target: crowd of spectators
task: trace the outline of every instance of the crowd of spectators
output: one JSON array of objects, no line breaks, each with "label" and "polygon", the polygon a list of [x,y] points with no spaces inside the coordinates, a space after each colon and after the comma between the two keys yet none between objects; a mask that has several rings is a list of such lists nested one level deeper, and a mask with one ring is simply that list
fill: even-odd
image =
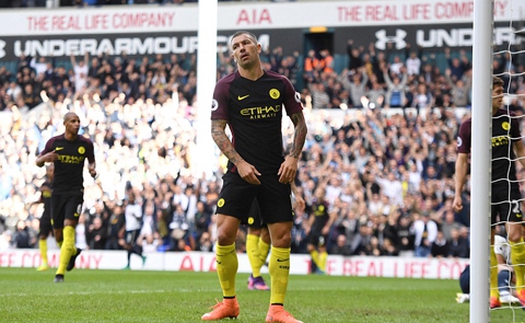
[{"label": "crowd of spectators", "polygon": [[[210,161],[213,174],[196,175],[196,56],[180,54],[152,58],[108,57],[70,57],[70,67],[58,65],[53,58],[21,57],[17,71],[12,74],[3,67],[0,71],[0,248],[35,247],[37,229],[43,205],[33,203],[39,199],[38,189],[44,178],[44,170],[35,166],[35,158],[51,136],[62,133],[62,117],[66,111],[75,111],[81,118],[81,132],[94,141],[99,177],[95,180],[85,175],[85,201],[77,232],[77,245],[87,249],[122,249],[124,214],[130,194],[135,196],[143,211],[143,227],[139,241],[145,251],[212,251],[216,237],[216,219],[214,213],[224,167],[224,159],[215,151],[216,158]],[[331,254],[352,255],[442,257],[469,257],[469,223],[468,192],[465,193],[465,212],[455,214],[451,206],[454,195],[454,166],[456,155],[456,133],[461,120],[469,115],[471,68],[467,53],[446,51],[449,67],[441,71],[420,50],[378,51],[373,47],[356,47],[350,39],[348,43],[348,66],[339,71],[334,70],[332,54],[327,50],[309,52],[304,59],[297,52],[286,56],[279,47],[263,52],[262,57],[266,68],[285,74],[297,85],[300,77],[306,86],[300,89],[309,131],[296,180],[298,191],[306,202],[306,209],[295,209],[292,252],[306,253],[310,207],[315,200],[314,191],[321,186],[325,189],[330,212],[336,216],[326,245]],[[514,96],[508,103],[519,116],[523,113],[525,85],[520,77],[507,79],[507,88]],[[523,71],[523,66],[512,66],[505,56],[495,56],[494,73],[510,70]],[[234,69],[230,56],[219,54],[217,77],[222,77]],[[245,232],[240,229],[237,244],[239,252],[243,252]],[[290,144],[290,127],[284,123],[284,144]]]}]

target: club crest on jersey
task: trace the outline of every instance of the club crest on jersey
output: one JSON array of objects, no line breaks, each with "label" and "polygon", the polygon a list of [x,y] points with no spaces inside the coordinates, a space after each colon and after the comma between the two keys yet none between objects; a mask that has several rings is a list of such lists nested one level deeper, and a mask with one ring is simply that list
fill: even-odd
[{"label": "club crest on jersey", "polygon": [[301,94],[299,92],[295,92],[295,93],[294,97],[296,102],[299,103],[301,103]]},{"label": "club crest on jersey", "polygon": [[506,121],[502,123],[502,128],[507,131],[510,129],[510,125],[508,121],[507,123]]},{"label": "club crest on jersey", "polygon": [[278,89],[273,88],[271,90],[270,88],[269,94],[272,99],[278,99],[280,97],[280,93]]},{"label": "club crest on jersey", "polygon": [[85,148],[82,146],[81,145],[78,149],[78,153],[82,155],[85,153]]},{"label": "club crest on jersey", "polygon": [[213,98],[212,103],[211,111],[215,111],[219,108],[219,104],[217,100],[215,98],[214,100]]}]

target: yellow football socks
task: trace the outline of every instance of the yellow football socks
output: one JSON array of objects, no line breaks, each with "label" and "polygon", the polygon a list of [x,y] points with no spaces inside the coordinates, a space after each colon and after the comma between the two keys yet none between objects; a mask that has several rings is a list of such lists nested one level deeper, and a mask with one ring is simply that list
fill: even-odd
[{"label": "yellow football socks", "polygon": [[37,271],[44,271],[48,269],[49,268],[48,264],[47,249],[47,240],[45,239],[39,239],[39,249],[41,258],[41,262],[39,266],[37,267]]},{"label": "yellow football socks", "polygon": [[284,304],[285,297],[289,278],[290,262],[290,248],[280,248],[272,246],[271,251],[269,263],[269,271],[271,279],[271,285],[270,292],[271,290],[270,303],[273,304]]},{"label": "yellow football socks", "polygon": [[317,267],[318,268],[320,269],[319,258],[319,254],[317,250],[315,249],[313,249],[310,253],[311,259]]},{"label": "yellow football socks", "polygon": [[45,239],[40,239],[39,242],[39,247],[41,259],[41,264],[47,266],[48,264],[47,249],[47,240]]},{"label": "yellow football socks", "polygon": [[261,239],[259,239],[258,246],[259,253],[260,259],[260,265],[259,270],[266,262],[270,249],[270,244],[267,243]]},{"label": "yellow football socks", "polygon": [[216,256],[217,272],[224,297],[235,297],[235,283],[236,275],[238,267],[238,261],[234,243],[230,245],[226,246],[222,246],[217,244],[216,249]]},{"label": "yellow football socks", "polygon": [[260,269],[264,263],[261,263],[261,256],[259,252],[259,246],[260,237],[252,234],[248,234],[246,240],[246,251],[252,270],[253,277],[261,277]]},{"label": "yellow football socks", "polygon": [[325,272],[326,271],[326,267],[328,254],[326,251],[323,251],[319,253],[318,260],[318,267],[321,271]]},{"label": "yellow football socks", "polygon": [[519,291],[525,288],[524,284],[525,266],[525,247],[524,242],[522,237],[519,242],[515,242],[509,241],[511,249],[510,255],[512,264],[515,265],[514,268],[516,279],[516,289]]},{"label": "yellow football socks", "polygon": [[77,250],[75,246],[75,228],[71,226],[67,226],[63,228],[63,235],[64,239],[60,251],[60,258],[59,265],[56,272],[57,276],[59,274],[64,275],[65,272],[70,259],[72,255],[76,254]]},{"label": "yellow football socks", "polygon": [[498,277],[498,272],[497,259],[493,248],[490,248],[490,297],[495,297],[499,298]]}]

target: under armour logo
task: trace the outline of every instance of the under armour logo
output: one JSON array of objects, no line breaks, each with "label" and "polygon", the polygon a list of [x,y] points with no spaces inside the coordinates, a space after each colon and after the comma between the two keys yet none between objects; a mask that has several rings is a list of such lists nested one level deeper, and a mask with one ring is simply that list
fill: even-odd
[{"label": "under armour logo", "polygon": [[386,49],[386,44],[389,43],[394,43],[397,50],[402,49],[406,47],[406,41],[404,40],[407,34],[406,30],[396,29],[396,35],[394,36],[388,36],[386,35],[386,31],[387,30],[383,29],[376,32],[375,35],[378,40],[376,41],[375,46],[377,49],[384,50]]}]

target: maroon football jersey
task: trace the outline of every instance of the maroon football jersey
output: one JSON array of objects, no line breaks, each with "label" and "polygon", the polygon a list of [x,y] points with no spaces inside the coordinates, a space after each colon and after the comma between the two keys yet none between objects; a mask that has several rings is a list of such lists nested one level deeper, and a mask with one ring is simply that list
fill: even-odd
[{"label": "maroon football jersey", "polygon": [[[499,179],[505,179],[516,180],[516,174],[515,163],[511,160],[515,160],[515,154],[512,148],[513,141],[521,140],[520,130],[520,126],[514,114],[508,113],[501,108],[496,114],[492,116],[492,180],[493,182]],[[472,121],[470,117],[462,123],[459,130],[457,141],[457,149],[458,153],[463,153],[470,154],[471,150],[472,140],[471,136],[472,132],[471,127]]]},{"label": "maroon football jersey", "polygon": [[[226,120],[232,134],[232,142],[237,152],[249,163],[255,166],[262,174],[269,173],[276,174],[284,159],[284,151],[281,128],[282,124],[283,108],[289,116],[302,110],[300,97],[289,80],[284,76],[271,71],[265,71],[263,76],[255,81],[244,78],[237,71],[222,78],[217,84],[214,91],[211,116],[211,120]],[[229,172],[235,169],[233,164],[229,161],[228,166]]]},{"label": "maroon football jersey", "polygon": [[95,161],[93,144],[90,139],[80,136],[72,141],[66,140],[63,134],[51,138],[47,143],[40,155],[43,155],[54,150],[59,157],[54,163],[53,193],[62,193],[72,191],[78,191],[83,189],[83,171],[86,158],[91,164]]}]

